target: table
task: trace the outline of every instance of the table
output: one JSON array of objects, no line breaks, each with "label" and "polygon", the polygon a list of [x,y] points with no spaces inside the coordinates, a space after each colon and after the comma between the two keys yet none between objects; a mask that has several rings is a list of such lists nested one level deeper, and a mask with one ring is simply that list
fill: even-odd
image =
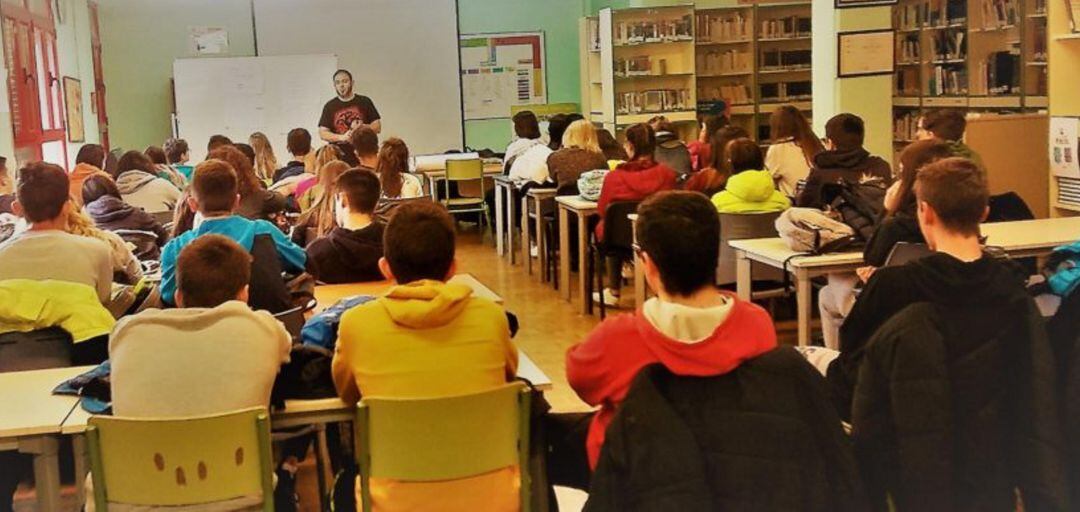
[{"label": "table", "polygon": [[[446,170],[441,170],[423,171],[428,183],[429,193],[434,202],[438,202],[437,191],[437,182],[446,178]],[[485,163],[483,167],[483,177],[492,177],[498,175],[502,175],[503,171],[503,167],[501,163]]]},{"label": "table", "polygon": [[532,260],[530,256],[529,231],[527,228],[529,220],[529,203],[532,202],[532,210],[535,214],[534,223],[534,229],[541,276],[546,268],[547,261],[545,244],[543,240],[542,227],[543,222],[541,206],[544,200],[556,197],[556,188],[531,188],[521,199],[521,256],[526,265],[527,273],[532,275]]},{"label": "table", "polygon": [[578,234],[579,292],[582,304],[582,312],[588,314],[588,301],[585,297],[587,290],[587,276],[585,270],[588,257],[588,242],[589,238],[588,219],[593,216],[598,215],[596,202],[591,201],[575,196],[557,196],[555,199],[558,210],[560,239],[560,253],[559,286],[565,300],[569,301],[571,297],[570,283],[570,262],[569,215],[574,215],[577,219]]},{"label": "table", "polygon": [[[386,293],[388,289],[396,284],[391,281],[376,281],[372,282],[329,285],[319,285],[314,288],[314,293],[317,304],[313,312],[319,313],[345,298],[361,295],[381,296]],[[498,304],[504,303],[501,297],[470,274],[464,273],[453,276],[448,282],[469,286],[474,291],[474,296],[488,299]]]},{"label": "table", "polygon": [[74,367],[20,372],[0,373],[0,403],[4,404],[4,413],[0,415],[0,450],[7,451],[13,450],[33,455],[33,470],[39,511],[60,511],[60,482],[58,462],[58,440],[63,423],[68,417],[77,403],[77,397],[52,395],[52,389],[65,380],[87,371],[93,367]]},{"label": "table", "polygon": [[517,182],[505,175],[494,176],[495,196],[497,253],[501,256],[509,254],[511,263],[514,264],[516,259],[516,253],[513,249],[515,209],[516,203],[515,196],[518,189]]},{"label": "table", "polygon": [[[784,261],[788,262],[786,271],[792,275],[796,290],[798,325],[798,341],[800,346],[809,345],[812,296],[810,279],[836,272],[850,272],[864,265],[861,252],[835,253],[815,256],[807,255],[790,250],[785,242],[779,238],[729,241],[729,245],[736,250],[737,268],[737,292],[740,299],[749,300],[751,288],[751,260],[784,270]],[[1080,239],[1080,217],[1059,218],[982,224],[981,233],[986,236],[988,245],[1000,247],[1013,258],[1041,256],[1051,252],[1054,248]]]}]

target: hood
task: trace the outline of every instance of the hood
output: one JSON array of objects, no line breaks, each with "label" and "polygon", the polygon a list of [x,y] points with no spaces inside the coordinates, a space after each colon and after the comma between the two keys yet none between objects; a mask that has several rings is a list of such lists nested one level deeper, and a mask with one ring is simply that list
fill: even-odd
[{"label": "hood", "polygon": [[617,172],[614,179],[619,179],[631,190],[640,195],[648,195],[658,190],[670,187],[669,182],[675,173],[671,168],[651,160],[635,160],[618,165],[616,171],[626,172],[620,176]]},{"label": "hood", "polygon": [[383,297],[378,299],[394,322],[408,328],[423,329],[439,327],[450,323],[462,313],[472,295],[472,289],[465,285],[428,280],[423,280],[403,285],[395,286]]},{"label": "hood", "polygon": [[137,211],[134,207],[113,196],[103,196],[84,206],[85,210],[93,219],[97,223],[114,223],[125,219],[133,214]]},{"label": "hood", "polygon": [[936,253],[908,264],[914,267],[914,271],[909,271],[910,286],[921,291],[931,302],[943,304],[1001,303],[1016,297],[1018,289],[1023,299],[1024,281],[1023,270],[1012,262],[996,260],[989,255],[973,262],[967,263],[945,253]]},{"label": "hood", "polygon": [[952,154],[957,157],[972,159],[975,154],[973,150],[960,141],[950,141],[946,143],[949,147]]},{"label": "hood", "polygon": [[861,167],[870,156],[870,154],[864,147],[851,150],[831,150],[822,152],[814,157],[814,167],[821,169],[843,168],[848,169]]},{"label": "hood", "polygon": [[668,149],[674,148],[680,146],[685,146],[685,144],[679,139],[677,134],[665,131],[656,133],[656,146]]},{"label": "hood", "polygon": [[131,170],[123,173],[118,176],[116,180],[117,185],[121,194],[126,195],[134,194],[140,189],[157,178],[156,176],[137,170]]},{"label": "hood", "polygon": [[87,163],[78,163],[70,174],[70,179],[74,181],[81,181],[95,174],[102,173],[104,172],[97,167]]},{"label": "hood", "polygon": [[737,197],[748,202],[762,202],[767,200],[772,196],[776,189],[772,176],[768,171],[760,170],[762,171],[744,171],[729,178],[726,183],[725,189]]}]

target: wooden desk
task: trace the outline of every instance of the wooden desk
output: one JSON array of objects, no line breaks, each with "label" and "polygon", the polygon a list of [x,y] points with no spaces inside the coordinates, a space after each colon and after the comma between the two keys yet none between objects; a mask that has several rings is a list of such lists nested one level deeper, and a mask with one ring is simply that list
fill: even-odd
[{"label": "wooden desk", "polygon": [[497,253],[501,256],[509,254],[512,265],[516,262],[516,253],[513,249],[515,236],[514,225],[516,201],[515,197],[518,190],[517,182],[504,175],[494,176],[495,190],[495,196]]},{"label": "wooden desk", "polygon": [[586,280],[588,277],[585,272],[588,256],[588,242],[589,238],[588,219],[593,216],[597,215],[597,203],[583,199],[579,196],[559,196],[555,198],[558,210],[560,238],[560,255],[559,286],[565,300],[569,301],[571,297],[570,283],[570,255],[569,218],[572,213],[576,217],[578,230],[579,296],[581,300],[583,313],[588,313],[588,302],[585,297],[587,286]]},{"label": "wooden desk", "polygon": [[[541,206],[544,200],[556,197],[556,188],[531,188],[521,199],[521,258],[525,263],[528,275],[532,275],[532,259],[530,254],[529,231],[528,227],[530,211],[534,212],[534,230],[541,277],[546,266],[546,252],[542,234],[542,223]],[[530,210],[530,202],[533,208]]]},{"label": "wooden desk", "polygon": [[[389,281],[372,282],[315,286],[314,293],[317,303],[314,312],[318,313],[333,305],[344,298],[362,295],[380,296],[386,293],[395,283]],[[470,274],[456,274],[448,282],[469,286],[474,291],[474,296],[488,299],[499,304],[504,303],[501,297]]]},{"label": "wooden desk", "polygon": [[[437,191],[437,182],[446,178],[446,173],[445,169],[440,170],[422,171],[427,180],[430,196],[434,202],[438,202]],[[483,169],[483,177],[492,177],[503,174],[503,169],[502,164],[489,163],[485,163]]]},{"label": "wooden desk", "polygon": [[0,450],[9,451],[13,450],[32,455],[35,486],[39,511],[61,511],[59,467],[58,463],[58,439],[63,423],[77,405],[77,397],[52,395],[52,390],[62,382],[87,371],[93,367],[71,367],[21,372],[0,373],[0,403],[4,404],[4,411],[0,416]]}]

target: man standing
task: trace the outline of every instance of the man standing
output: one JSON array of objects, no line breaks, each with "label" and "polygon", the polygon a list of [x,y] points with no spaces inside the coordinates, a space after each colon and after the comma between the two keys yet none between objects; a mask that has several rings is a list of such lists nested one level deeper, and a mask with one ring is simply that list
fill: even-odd
[{"label": "man standing", "polygon": [[337,96],[326,103],[324,107],[319,121],[320,131],[320,137],[325,141],[331,143],[349,143],[352,131],[362,126],[368,126],[376,133],[381,132],[381,118],[379,113],[370,98],[362,95],[356,95],[353,90],[353,78],[350,72],[344,69],[338,69],[333,76],[334,84]]}]

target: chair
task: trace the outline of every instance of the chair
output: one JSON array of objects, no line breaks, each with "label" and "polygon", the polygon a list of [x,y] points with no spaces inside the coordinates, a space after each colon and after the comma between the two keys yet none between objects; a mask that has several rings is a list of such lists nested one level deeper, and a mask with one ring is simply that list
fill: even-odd
[{"label": "chair", "polygon": [[255,236],[250,253],[252,257],[251,273],[248,304],[254,309],[268,311],[273,314],[286,311],[294,307],[293,302],[285,281],[282,276],[282,268],[276,244],[269,235],[261,234]]},{"label": "chair", "polygon": [[374,212],[374,217],[384,223],[389,223],[390,219],[397,208],[405,204],[413,202],[420,202],[431,201],[431,196],[423,195],[415,198],[393,199],[382,199],[378,202]]},{"label": "chair", "polygon": [[9,372],[68,367],[73,365],[72,338],[68,332],[58,327],[53,327],[27,332],[9,332],[0,334],[0,373]]},{"label": "chair", "polygon": [[152,260],[160,260],[160,248],[158,245],[158,235],[152,232],[140,230],[118,229],[113,232],[126,242],[134,247],[133,252],[137,259],[141,261]]},{"label": "chair", "polygon": [[596,275],[596,282],[601,293],[601,298],[599,306],[601,319],[605,319],[606,309],[603,297],[605,266],[605,259],[610,256],[618,256],[625,261],[633,257],[633,222],[629,219],[629,215],[636,212],[639,205],[639,201],[619,201],[611,203],[607,208],[604,217],[604,239],[599,241],[594,239],[589,249],[590,256],[587,270],[589,274],[586,280],[589,284],[586,293],[587,308],[591,315],[592,307],[592,277]]},{"label": "chair", "polygon": [[234,500],[261,504],[264,511],[274,511],[273,466],[269,433],[270,421],[266,407],[256,407],[217,415],[170,419],[146,419],[94,416],[89,419],[86,433],[92,475],[95,507],[98,512],[107,511],[110,503],[140,506],[174,506],[197,505]]},{"label": "chair", "polygon": [[529,461],[530,412],[531,396],[527,387],[519,381],[492,390],[474,394],[428,399],[394,399],[370,397],[361,400],[356,421],[356,449],[362,489],[361,496],[362,511],[372,511],[370,478],[385,478],[411,482],[445,481],[466,478],[517,465],[521,474],[520,499],[522,512],[529,512],[531,508]]},{"label": "chair", "polygon": [[[446,160],[445,180],[446,186],[445,195],[441,201],[452,216],[464,213],[482,213],[480,223],[482,228],[485,218],[490,223],[488,207],[484,199],[486,185],[483,172],[483,162],[479,159],[469,160]],[[479,195],[466,197],[450,197],[451,183],[457,183],[460,191],[460,184],[479,181]]]},{"label": "chair", "polygon": [[167,223],[172,223],[174,218],[174,214],[171,210],[166,212],[159,212],[150,214],[158,223],[164,225]]},{"label": "chair", "polygon": [[[779,236],[775,224],[776,219],[780,216],[782,212],[770,212],[766,213],[742,214],[719,213],[721,229],[720,247],[716,283],[720,285],[736,283],[736,261],[735,250],[729,245],[729,241],[760,238],[775,238]],[[761,280],[783,281],[783,271],[771,268],[760,268]]]}]

